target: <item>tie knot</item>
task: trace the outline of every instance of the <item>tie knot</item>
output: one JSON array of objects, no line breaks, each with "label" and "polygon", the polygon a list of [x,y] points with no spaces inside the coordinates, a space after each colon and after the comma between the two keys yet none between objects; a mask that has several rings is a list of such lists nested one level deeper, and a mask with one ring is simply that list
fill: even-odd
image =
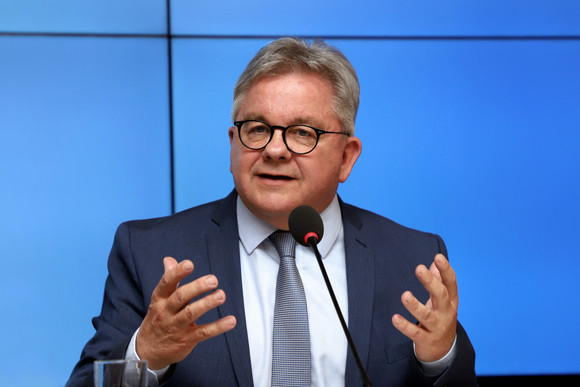
[{"label": "tie knot", "polygon": [[279,230],[271,234],[269,238],[274,244],[278,252],[280,257],[295,257],[295,250],[296,242],[292,235],[288,232]]}]

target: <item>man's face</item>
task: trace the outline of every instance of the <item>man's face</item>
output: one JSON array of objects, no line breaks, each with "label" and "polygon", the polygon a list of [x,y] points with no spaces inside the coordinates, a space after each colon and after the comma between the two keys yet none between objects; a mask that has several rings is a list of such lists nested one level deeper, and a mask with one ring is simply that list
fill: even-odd
[{"label": "man's face", "polygon": [[[268,223],[280,229],[287,229],[287,220],[291,210],[300,205],[310,205],[320,213],[330,204],[337,190],[338,183],[346,180],[361,150],[361,143],[356,137],[333,134],[323,134],[314,150],[305,156],[291,153],[283,142],[282,131],[276,130],[270,143],[262,150],[250,150],[240,143],[236,127],[232,126],[229,130],[229,134],[231,146],[230,165],[237,191],[246,206],[257,216]],[[343,131],[338,120],[331,110],[332,96],[332,88],[328,82],[317,75],[302,73],[290,73],[278,76],[258,78],[249,89],[237,115],[236,120],[258,119],[273,125],[307,124],[324,130],[338,132]]]}]

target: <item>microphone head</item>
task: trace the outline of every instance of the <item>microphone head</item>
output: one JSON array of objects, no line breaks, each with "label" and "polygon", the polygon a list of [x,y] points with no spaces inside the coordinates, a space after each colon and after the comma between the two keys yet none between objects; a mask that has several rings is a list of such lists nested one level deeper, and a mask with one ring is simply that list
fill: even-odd
[{"label": "microphone head", "polygon": [[290,232],[296,241],[302,245],[308,246],[308,239],[312,237],[316,238],[317,243],[322,239],[324,228],[321,217],[315,209],[309,206],[304,205],[296,208],[290,213],[288,221],[289,229]]}]

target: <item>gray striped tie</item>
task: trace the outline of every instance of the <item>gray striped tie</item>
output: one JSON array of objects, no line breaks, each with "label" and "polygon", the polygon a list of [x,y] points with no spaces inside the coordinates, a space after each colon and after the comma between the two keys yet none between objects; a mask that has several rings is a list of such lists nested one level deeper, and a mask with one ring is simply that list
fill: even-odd
[{"label": "gray striped tie", "polygon": [[301,386],[311,386],[311,369],[310,342],[306,299],[303,285],[296,266],[295,257],[295,250],[296,242],[289,232],[281,231],[276,231],[270,237],[277,249],[280,256],[280,264],[277,281],[274,315],[273,334],[272,387]]}]

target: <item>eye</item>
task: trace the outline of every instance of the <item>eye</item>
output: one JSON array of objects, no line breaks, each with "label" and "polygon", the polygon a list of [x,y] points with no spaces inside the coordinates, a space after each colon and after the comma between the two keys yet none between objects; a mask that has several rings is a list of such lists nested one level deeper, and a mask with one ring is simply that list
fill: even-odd
[{"label": "eye", "polygon": [[264,123],[258,122],[246,122],[248,123],[244,124],[244,128],[248,135],[254,136],[258,136],[271,133],[270,132],[270,128],[266,125]]},{"label": "eye", "polygon": [[310,141],[316,139],[316,132],[311,128],[304,126],[293,126],[288,129],[287,136],[292,138],[298,141]]},{"label": "eye", "polygon": [[252,130],[253,131],[257,133],[263,133],[268,131],[268,129],[265,125],[261,124],[254,126]]}]

